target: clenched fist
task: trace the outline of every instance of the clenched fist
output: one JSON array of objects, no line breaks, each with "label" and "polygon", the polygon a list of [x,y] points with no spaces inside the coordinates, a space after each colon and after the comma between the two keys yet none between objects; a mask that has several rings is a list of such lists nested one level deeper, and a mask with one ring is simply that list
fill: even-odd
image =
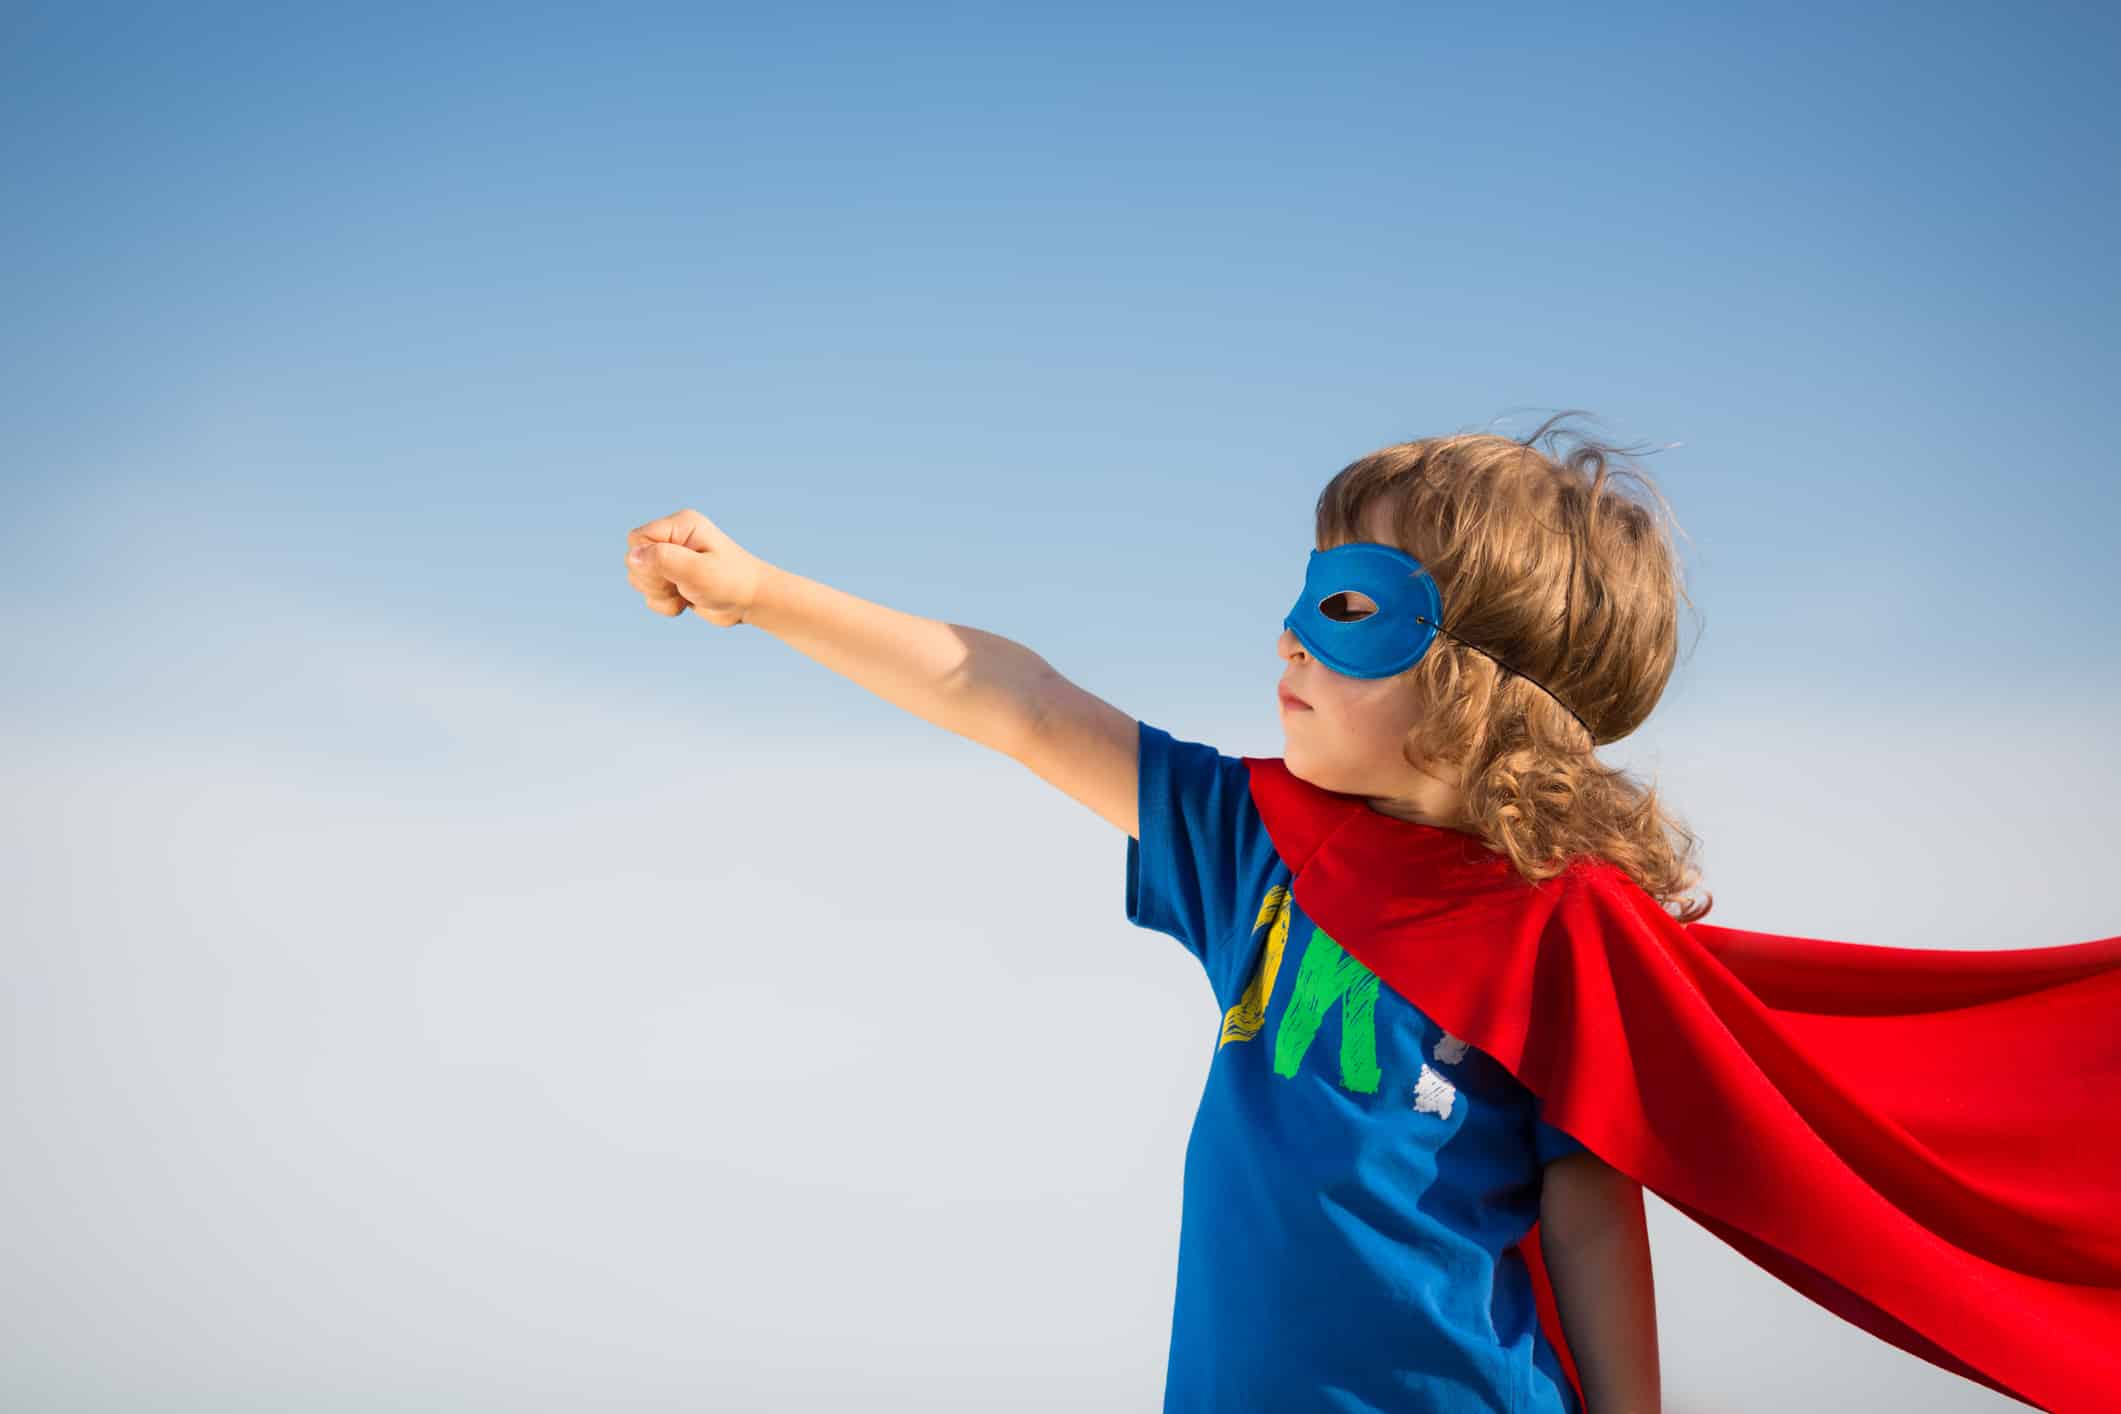
[{"label": "clenched fist", "polygon": [[677,616],[689,605],[697,616],[720,627],[743,623],[772,567],[743,548],[696,510],[686,509],[642,525],[628,533],[628,582],[641,591],[648,606],[664,616]]}]

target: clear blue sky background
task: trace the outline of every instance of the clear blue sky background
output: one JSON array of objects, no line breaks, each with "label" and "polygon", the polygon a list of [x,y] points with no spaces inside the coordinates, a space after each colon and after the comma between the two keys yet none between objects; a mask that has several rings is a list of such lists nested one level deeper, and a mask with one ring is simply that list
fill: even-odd
[{"label": "clear blue sky background", "polygon": [[[0,10],[0,418],[12,895],[24,901],[11,1121],[49,1162],[10,1184],[12,1315],[38,1310],[40,1347],[0,1355],[9,1407],[283,1398],[336,1370],[337,1410],[403,1398],[517,1410],[500,1381],[530,1357],[547,1392],[625,1377],[701,1407],[827,1408],[886,1369],[910,1408],[981,1407],[1045,1378],[1054,1407],[1151,1407],[1161,1384],[1182,1149],[1214,1019],[1181,951],[1123,923],[1120,838],[1019,771],[868,696],[762,632],[656,617],[623,579],[625,531],[690,505],[769,560],[899,608],[1015,636],[1130,713],[1233,752],[1277,754],[1275,636],[1302,577],[1316,492],[1347,461],[1389,441],[1589,410],[1586,429],[1637,446],[1688,537],[1688,651],[1652,726],[1619,747],[1703,833],[1719,922],[1879,943],[2034,947],[2116,932],[2103,848],[2116,826],[2116,350],[2120,22],[2109,7],[1336,6],[409,7],[72,5]],[[1825,1318],[1658,1208],[1670,1408],[2013,1407]],[[977,1124],[916,1080],[1034,1033],[1067,1051],[994,1079]],[[340,1304],[268,1378],[224,1341],[324,1289]],[[806,1036],[801,1085],[877,1128],[851,1156],[838,1119],[788,1132],[786,1024]],[[385,1201],[421,1238],[392,1266],[349,1212]],[[418,1125],[427,1163],[382,1172],[388,1126]],[[1132,1005],[1132,1051],[1087,1038]],[[829,960],[795,978],[759,937]],[[949,1038],[876,1016],[956,1015]],[[930,1222],[904,1260],[868,1245]],[[1750,1316],[1697,1299],[1729,1279]],[[185,1295],[208,1272],[225,1319]]]}]

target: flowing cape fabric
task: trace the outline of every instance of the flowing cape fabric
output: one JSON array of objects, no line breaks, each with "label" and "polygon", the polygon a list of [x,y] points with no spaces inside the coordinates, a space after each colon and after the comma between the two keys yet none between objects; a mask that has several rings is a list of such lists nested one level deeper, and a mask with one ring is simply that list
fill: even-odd
[{"label": "flowing cape fabric", "polygon": [[[2121,1409],[2121,936],[2067,946],[1969,952],[1873,946],[1680,923],[1614,865],[1587,857],[1537,886],[1469,834],[1395,819],[1295,778],[1280,758],[1245,758],[1252,796],[1304,911],[1342,947],[1453,1035],[1485,1051],[1542,1100],[1545,1119],[1810,1300],[1901,1349],[2021,1401],[2061,1414]],[[1520,1245],[1533,1276],[1542,1325],[1581,1392],[1534,1227]]]}]

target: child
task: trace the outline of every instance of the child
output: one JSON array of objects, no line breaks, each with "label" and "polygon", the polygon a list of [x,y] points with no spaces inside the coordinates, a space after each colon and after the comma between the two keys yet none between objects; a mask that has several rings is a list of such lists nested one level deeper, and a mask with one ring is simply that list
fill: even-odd
[{"label": "child", "polygon": [[[1679,567],[1658,517],[1626,496],[1596,443],[1559,460],[1538,448],[1551,423],[1523,441],[1469,434],[1390,446],[1344,467],[1320,496],[1309,573],[1281,632],[1283,758],[1233,758],[1125,716],[1007,638],[899,613],[765,564],[691,510],[630,532],[629,578],[657,611],[760,626],[896,704],[1016,759],[1127,832],[1127,918],[1176,938],[1202,962],[1223,1014],[1188,1153],[1166,1401],[1166,1410],[1656,1411],[1658,1359],[1643,1185],[1812,1300],[1905,1350],[2040,1408],[2086,1410],[2121,1404],[2121,1124],[2121,938],[2063,948],[1967,954],[1864,947],[1702,925],[1681,829],[1646,791],[1594,755],[1648,718],[1676,661]],[[2005,1056],[2012,1070],[2008,1100],[1987,1093],[1986,1065]]]}]

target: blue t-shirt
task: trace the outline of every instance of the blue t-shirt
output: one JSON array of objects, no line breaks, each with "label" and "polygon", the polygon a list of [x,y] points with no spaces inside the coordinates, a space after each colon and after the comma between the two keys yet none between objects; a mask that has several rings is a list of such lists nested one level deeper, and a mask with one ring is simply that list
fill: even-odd
[{"label": "blue t-shirt", "polygon": [[1203,964],[1221,1012],[1213,1058],[1186,1152],[1176,1293],[1164,1404],[1166,1414],[1334,1411],[1338,1414],[1581,1414],[1574,1392],[1539,1324],[1530,1273],[1515,1245],[1538,1217],[1543,1164],[1585,1147],[1541,1118],[1538,1099],[1492,1058],[1453,1037],[1346,952],[1302,912],[1254,802],[1243,760],[1140,724],[1139,838],[1127,840],[1128,921],[1178,938]]}]

